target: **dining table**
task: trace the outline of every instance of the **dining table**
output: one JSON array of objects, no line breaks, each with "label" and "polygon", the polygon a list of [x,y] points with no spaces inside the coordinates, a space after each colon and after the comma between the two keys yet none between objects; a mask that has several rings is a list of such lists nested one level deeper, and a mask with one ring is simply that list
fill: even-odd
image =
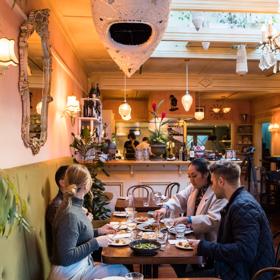
[{"label": "dining table", "polygon": [[[146,198],[142,197],[135,197],[133,200],[133,206],[135,210],[136,211],[141,212],[145,212],[157,210],[161,208],[162,207],[162,203],[158,204],[156,204],[154,200],[149,201],[148,205],[144,205]],[[125,211],[125,208],[127,208],[129,203],[130,202],[126,199],[122,198],[118,198],[115,205],[115,211]]]},{"label": "dining table", "polygon": [[[110,246],[102,249],[102,262],[110,264],[127,264],[125,265],[139,264],[143,274],[147,277],[151,276],[156,278],[158,275],[158,266],[162,264],[203,264],[203,258],[194,254],[193,250],[188,250],[180,249],[170,244],[168,240],[166,246],[163,250],[158,250],[155,256],[149,256],[135,255],[131,248],[129,246],[117,247]],[[125,218],[112,216],[111,221],[114,222],[124,222],[128,219]],[[137,213],[137,216],[148,216],[148,213]],[[175,235],[170,234],[170,239],[175,239]],[[187,238],[196,238],[191,233]]]}]

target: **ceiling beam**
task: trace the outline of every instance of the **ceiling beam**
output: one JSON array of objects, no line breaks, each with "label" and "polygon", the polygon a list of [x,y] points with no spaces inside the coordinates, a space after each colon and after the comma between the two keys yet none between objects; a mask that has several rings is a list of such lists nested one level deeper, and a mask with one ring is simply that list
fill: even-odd
[{"label": "ceiling beam", "polygon": [[[280,81],[280,77],[278,76],[267,77],[260,75],[251,75],[239,76],[235,74],[228,74],[224,75],[220,74],[190,74],[189,78],[191,91],[210,92],[232,92],[233,88],[237,92],[264,92],[264,88],[266,93],[279,93]],[[140,75],[135,73],[130,79],[127,79],[127,90],[143,90],[147,91],[168,90],[176,91],[177,90],[185,90],[185,74],[159,73],[144,73]],[[91,76],[91,80],[98,82],[101,90],[123,90],[123,73],[106,73],[96,73]]]},{"label": "ceiling beam", "polygon": [[[233,60],[236,59],[236,48],[230,47],[215,47],[211,48],[211,44],[209,49],[205,51],[202,47],[192,47],[190,42],[186,47],[186,42],[161,41],[151,56],[151,57],[156,58],[178,58],[201,59],[229,59]],[[260,56],[260,50],[253,48],[247,48],[247,60],[259,60]]]},{"label": "ceiling beam", "polygon": [[163,41],[203,41],[216,42],[253,43],[258,44],[261,40],[261,30],[252,29],[236,28],[231,29],[229,28],[204,28],[197,32],[194,27],[192,28],[182,28],[182,26],[169,26],[161,39]]},{"label": "ceiling beam", "polygon": [[278,0],[246,0],[248,1],[242,0],[214,0],[216,1],[208,0],[173,0],[171,4],[171,10],[187,10],[208,11],[212,11],[235,12],[242,12],[263,13],[279,13],[280,7]]}]

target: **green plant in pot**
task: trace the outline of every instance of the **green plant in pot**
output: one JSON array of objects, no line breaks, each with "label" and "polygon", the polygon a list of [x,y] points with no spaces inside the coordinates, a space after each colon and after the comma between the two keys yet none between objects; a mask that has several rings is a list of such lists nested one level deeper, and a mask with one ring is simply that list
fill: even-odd
[{"label": "green plant in pot", "polygon": [[0,236],[8,237],[11,233],[16,223],[22,227],[29,232],[31,231],[31,227],[29,223],[26,218],[26,209],[27,209],[25,200],[21,198],[15,186],[9,178],[4,172],[0,170]]},{"label": "green plant in pot", "polygon": [[[80,136],[76,136],[72,133],[73,139],[73,143],[69,146],[75,149],[75,154],[74,161],[78,163],[83,164],[87,167],[92,177],[93,181],[92,185],[91,190],[85,197],[84,202],[84,206],[92,213],[93,217],[93,226],[96,228],[101,226],[107,223],[111,214],[111,210],[107,206],[110,200],[109,201],[108,197],[105,192],[105,184],[99,179],[97,177],[99,171],[103,171],[108,177],[110,175],[105,171],[104,166],[105,166],[104,161],[101,155],[102,145],[103,144],[95,143],[93,137],[87,133]],[[89,154],[92,149],[95,149],[94,156],[90,161],[86,160]],[[76,159],[82,159],[81,161]]]},{"label": "green plant in pot", "polygon": [[165,100],[161,100],[157,105],[154,101],[152,104],[152,109],[151,113],[153,117],[152,123],[153,127],[152,132],[150,137],[151,149],[152,153],[155,155],[153,159],[156,160],[161,160],[164,153],[165,153],[166,149],[166,144],[168,140],[168,139],[167,135],[163,132],[163,126],[167,124],[169,121],[165,119],[166,115],[166,113],[164,112],[158,113],[158,111],[161,105],[164,101]]}]

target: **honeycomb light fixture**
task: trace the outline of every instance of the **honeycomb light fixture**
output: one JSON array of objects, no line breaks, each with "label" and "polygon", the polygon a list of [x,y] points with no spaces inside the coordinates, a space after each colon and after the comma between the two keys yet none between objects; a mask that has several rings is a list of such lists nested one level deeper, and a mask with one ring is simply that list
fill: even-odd
[{"label": "honeycomb light fixture", "polygon": [[16,56],[15,57],[14,46],[15,41],[14,40],[10,40],[6,38],[1,38],[0,41],[0,69],[7,69],[9,65],[16,66],[18,65],[18,60]]}]

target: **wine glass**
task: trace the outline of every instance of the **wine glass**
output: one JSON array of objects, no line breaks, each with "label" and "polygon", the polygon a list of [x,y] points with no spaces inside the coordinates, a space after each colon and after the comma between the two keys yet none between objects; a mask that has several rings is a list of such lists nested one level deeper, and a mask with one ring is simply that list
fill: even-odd
[{"label": "wine glass", "polygon": [[168,230],[174,226],[174,222],[175,216],[173,211],[167,211],[164,219],[164,223]]}]

